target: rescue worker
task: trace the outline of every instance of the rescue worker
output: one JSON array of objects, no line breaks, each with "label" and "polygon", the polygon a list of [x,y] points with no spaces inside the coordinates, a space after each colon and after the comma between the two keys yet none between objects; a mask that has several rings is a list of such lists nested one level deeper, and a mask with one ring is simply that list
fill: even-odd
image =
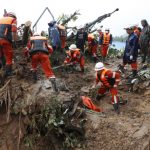
[{"label": "rescue worker", "polygon": [[138,49],[140,52],[140,45],[139,40],[141,33],[141,29],[142,28],[138,27],[138,25],[134,25],[133,27],[135,35],[136,34],[138,38]]},{"label": "rescue worker", "polygon": [[98,28],[97,30],[98,34],[98,44],[101,45],[102,36],[103,36],[102,28]]},{"label": "rescue worker", "polygon": [[0,69],[4,67],[5,65],[5,57],[4,56],[2,47],[0,45]]},{"label": "rescue worker", "polygon": [[5,76],[10,76],[12,73],[12,67],[13,53],[13,49],[12,47],[14,42],[16,41],[17,37],[17,18],[15,13],[11,12],[9,12],[9,13],[0,19],[0,46],[4,55],[4,56],[6,60],[5,72]]},{"label": "rescue worker", "polygon": [[[55,90],[53,91],[58,91],[56,84],[55,76],[52,70],[50,63],[49,57],[49,53],[52,54],[53,50],[51,46],[49,44],[48,46],[47,38],[43,36],[41,36],[37,33],[34,33],[34,34],[30,39],[28,43],[26,48],[26,52],[30,52],[29,53],[31,57],[31,60],[33,72],[34,79],[36,82],[37,78],[37,67],[39,63],[42,67],[42,68],[44,71],[46,78],[48,79],[47,82],[48,84],[48,81],[51,81],[53,89]],[[49,88],[49,85],[46,85],[46,88]]]},{"label": "rescue worker", "polygon": [[55,52],[55,50],[60,48],[61,47],[61,43],[60,36],[56,23],[56,21],[51,21],[49,24],[48,22],[49,28],[48,27],[49,38],[52,44],[53,49]]},{"label": "rescue worker", "polygon": [[22,41],[23,45],[26,46],[28,42],[29,38],[29,37],[33,36],[33,34],[31,30],[31,26],[32,22],[31,21],[27,21],[27,23],[26,21],[23,28],[23,32]]},{"label": "rescue worker", "polygon": [[65,49],[66,45],[66,41],[67,35],[66,28],[65,27],[61,25],[57,25],[59,31],[61,43],[61,47],[62,51]]},{"label": "rescue worker", "polygon": [[149,51],[150,47],[150,27],[147,21],[147,19],[146,21],[145,19],[141,21],[142,26],[143,28],[141,32],[140,39],[139,39],[141,50],[143,54],[142,63],[145,63],[147,57],[148,63],[150,63],[150,49]]},{"label": "rescue worker", "polygon": [[88,37],[88,50],[89,54],[91,54],[93,58],[94,62],[96,62],[97,58],[96,59],[97,55],[96,56],[97,53],[98,43],[93,34],[89,34]]},{"label": "rescue worker", "polygon": [[128,35],[128,37],[126,41],[125,49],[123,57],[123,66],[124,68],[126,64],[130,64],[132,68],[132,75],[134,78],[137,74],[137,65],[138,49],[138,38],[136,34],[135,35],[133,26],[125,28],[124,28],[126,31]]},{"label": "rescue worker", "polygon": [[103,62],[105,62],[105,60],[107,56],[109,48],[109,47],[112,43],[112,34],[110,34],[110,30],[109,29],[105,29],[105,32],[103,33],[101,38],[100,41],[101,53]]},{"label": "rescue worker", "polygon": [[141,29],[142,28],[138,27],[138,25],[133,25],[133,29],[135,34],[136,34],[139,38],[141,33]]},{"label": "rescue worker", "polygon": [[80,48],[79,50],[75,44],[72,44],[71,46],[70,44],[69,51],[67,51],[67,56],[64,62],[64,64],[69,64],[70,63],[74,65],[78,63],[80,64],[81,72],[84,72],[84,57],[82,53],[80,52]]},{"label": "rescue worker", "polygon": [[112,101],[111,101],[113,105],[115,111],[118,112],[119,112],[119,100],[117,87],[120,81],[120,74],[116,72],[112,72],[111,70],[105,68],[103,63],[102,62],[98,62],[98,64],[97,62],[95,66],[96,76],[96,82],[94,86],[92,87],[95,88],[99,83],[100,81],[101,85],[98,91],[98,95],[96,97],[97,100],[99,100],[103,97],[107,90],[109,90],[112,96]]},{"label": "rescue worker", "polygon": [[81,24],[78,28],[78,30],[75,38],[76,42],[77,49],[78,47],[84,54],[84,47],[86,43],[87,40],[88,42],[88,35],[86,31],[85,31],[83,26]]}]

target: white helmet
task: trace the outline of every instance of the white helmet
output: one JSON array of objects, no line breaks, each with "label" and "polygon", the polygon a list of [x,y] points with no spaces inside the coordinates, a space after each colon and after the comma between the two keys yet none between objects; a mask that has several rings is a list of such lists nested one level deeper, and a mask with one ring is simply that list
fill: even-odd
[{"label": "white helmet", "polygon": [[97,62],[99,63],[96,63],[95,67],[95,71],[99,71],[104,69],[105,68],[103,63],[101,62]]},{"label": "white helmet", "polygon": [[31,26],[32,22],[30,21],[26,21],[25,24],[26,28],[27,27]]},{"label": "white helmet", "polygon": [[36,32],[32,35],[35,36],[40,36],[40,34]]},{"label": "white helmet", "polygon": [[17,18],[15,13],[13,12],[8,12],[7,15],[8,16],[12,17]]},{"label": "white helmet", "polygon": [[77,47],[75,44],[71,44],[69,48],[70,50],[74,50],[78,48]]}]

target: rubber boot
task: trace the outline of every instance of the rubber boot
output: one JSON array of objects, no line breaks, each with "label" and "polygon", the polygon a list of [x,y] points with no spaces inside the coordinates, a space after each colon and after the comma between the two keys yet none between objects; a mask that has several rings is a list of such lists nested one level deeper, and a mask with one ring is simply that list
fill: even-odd
[{"label": "rubber boot", "polygon": [[145,63],[146,59],[146,55],[145,53],[143,57],[142,55],[142,62],[140,63]]},{"label": "rubber boot", "polygon": [[118,67],[118,71],[122,73],[126,73],[125,72],[124,66],[120,65]]},{"label": "rubber boot", "polygon": [[132,77],[136,77],[137,75],[137,70],[133,70],[132,73]]},{"label": "rubber boot", "polygon": [[114,103],[113,106],[116,113],[119,114],[120,113],[119,104],[120,103]]},{"label": "rubber boot", "polygon": [[34,83],[36,83],[38,79],[37,75],[37,71],[35,69],[33,72],[33,77]]},{"label": "rubber boot", "polygon": [[81,68],[81,72],[84,73],[84,68]]},{"label": "rubber boot", "polygon": [[97,94],[96,99],[98,101],[99,101],[103,98],[102,97],[106,96],[103,94],[104,95]]},{"label": "rubber boot", "polygon": [[56,83],[56,79],[54,78],[50,78],[50,79],[52,86],[53,90],[56,92],[58,92],[57,84]]},{"label": "rubber boot", "polygon": [[6,65],[5,72],[5,77],[13,75],[12,74],[12,65]]},{"label": "rubber boot", "polygon": [[97,58],[94,56],[93,55],[92,59],[95,64],[97,62]]},{"label": "rubber boot", "polygon": [[102,62],[104,63],[106,61],[105,57],[102,57]]}]

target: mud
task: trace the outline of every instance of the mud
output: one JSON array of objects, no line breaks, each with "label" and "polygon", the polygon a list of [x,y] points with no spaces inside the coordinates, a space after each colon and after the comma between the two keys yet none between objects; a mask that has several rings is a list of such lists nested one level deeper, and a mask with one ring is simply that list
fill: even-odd
[{"label": "mud", "polygon": [[[19,142],[21,150],[28,149],[23,142],[26,134],[25,128],[28,123],[27,115],[31,114],[42,106],[50,102],[49,97],[56,96],[59,101],[67,101],[72,97],[76,95],[76,99],[83,95],[89,96],[95,104],[104,110],[104,114],[86,111],[85,115],[86,122],[84,126],[85,128],[85,137],[84,146],[81,148],[76,148],[76,150],[82,149],[91,150],[150,150],[150,91],[149,87],[143,91],[130,92],[127,86],[127,89],[119,89],[119,94],[122,98],[127,100],[128,102],[126,105],[120,106],[120,113],[119,115],[115,113],[111,104],[111,95],[108,93],[103,97],[101,101],[96,101],[95,98],[97,91],[91,89],[92,85],[93,85],[95,80],[94,63],[88,62],[86,65],[85,74],[81,73],[79,68],[73,72],[67,73],[63,70],[59,70],[55,71],[56,76],[60,91],[58,93],[54,92],[52,88],[46,89],[44,85],[45,79],[43,73],[39,70],[39,79],[37,83],[33,83],[31,74],[30,69],[30,64],[28,61],[28,71],[25,72],[23,76],[19,76],[15,75],[11,78],[11,93],[13,104],[11,107],[11,111],[10,118],[8,122],[7,121],[5,106],[3,104],[0,108],[0,150],[9,150],[7,149],[16,150]],[[37,145],[33,145],[33,149],[46,150],[45,142],[42,138]],[[111,68],[115,70],[117,65],[121,62],[121,58],[117,60],[109,60],[110,65],[105,66]],[[21,56],[18,56],[17,61],[22,61]],[[55,143],[56,146],[52,149],[59,149],[57,146],[57,140]],[[19,124],[19,116],[20,112],[22,117]],[[128,72],[131,70],[127,67]],[[67,90],[63,90],[66,88],[67,86]],[[3,100],[3,97],[0,99]]]}]

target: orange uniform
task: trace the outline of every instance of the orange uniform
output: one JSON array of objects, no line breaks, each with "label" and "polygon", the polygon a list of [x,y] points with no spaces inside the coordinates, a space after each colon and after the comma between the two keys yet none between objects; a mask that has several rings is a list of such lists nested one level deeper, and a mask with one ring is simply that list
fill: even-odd
[{"label": "orange uniform", "polygon": [[66,46],[66,41],[67,35],[65,27],[61,25],[58,25],[58,28],[60,36],[61,43],[61,47],[63,50]]},{"label": "orange uniform", "polygon": [[95,105],[89,97],[85,96],[81,96],[82,101],[85,106],[90,109],[98,112],[103,112],[102,109],[101,109]]},{"label": "orange uniform", "polygon": [[91,53],[93,57],[97,57],[96,56],[98,45],[98,43],[93,35],[89,34],[88,37],[88,48],[90,55]]},{"label": "orange uniform", "polygon": [[102,57],[106,58],[105,57],[107,56],[108,52],[109,44],[112,44],[112,35],[109,33],[103,33],[101,40],[100,38],[101,51]]},{"label": "orange uniform", "polygon": [[141,33],[138,28],[135,28],[134,32],[139,38]]},{"label": "orange uniform", "polygon": [[47,42],[47,38],[42,36],[33,36],[35,37],[31,37],[30,40],[27,45],[27,49],[28,49],[31,56],[32,62],[32,69],[36,71],[38,64],[42,64],[41,65],[47,78],[55,77],[51,67],[49,58],[48,54],[50,53],[51,54],[53,50],[48,44]]},{"label": "orange uniform", "polygon": [[117,89],[117,85],[119,84],[120,80],[120,74],[116,72],[112,72],[111,70],[105,69],[104,69],[101,74],[98,74],[97,72],[96,79],[96,80],[97,85],[99,81],[102,82],[103,85],[99,88],[98,92],[101,96],[102,95],[108,90],[106,89],[109,89],[112,96],[112,104],[114,104],[118,103],[119,99],[118,95],[117,97],[118,92]]},{"label": "orange uniform", "polygon": [[81,70],[83,71],[84,69],[84,57],[82,53],[81,53],[79,49],[74,49],[76,50],[70,50],[67,52],[67,56],[64,62],[65,64],[68,63],[79,63],[80,65]]},{"label": "orange uniform", "polygon": [[12,43],[15,39],[16,40],[17,27],[17,23],[16,18],[10,17],[4,17],[0,19],[0,45],[2,48],[2,50],[6,59],[6,65],[12,65],[13,51],[12,47]]}]

